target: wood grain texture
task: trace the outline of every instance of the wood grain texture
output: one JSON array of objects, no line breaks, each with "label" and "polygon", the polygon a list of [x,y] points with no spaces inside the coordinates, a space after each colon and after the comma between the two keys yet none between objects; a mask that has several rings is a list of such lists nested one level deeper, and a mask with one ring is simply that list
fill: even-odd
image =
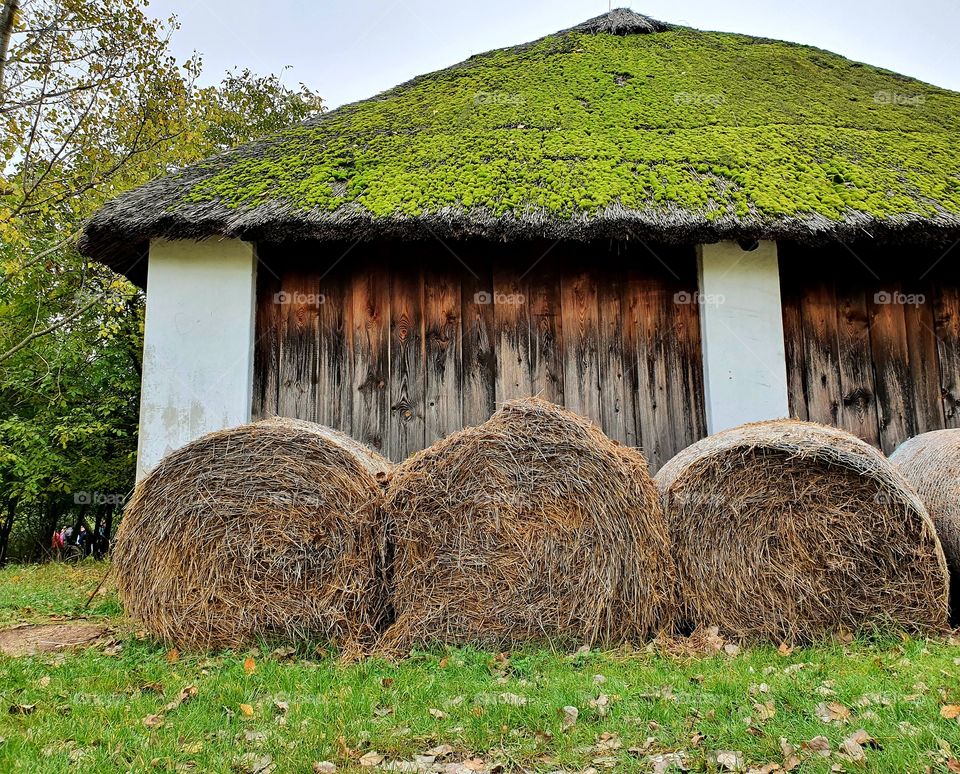
[{"label": "wood grain texture", "polygon": [[462,305],[460,276],[451,271],[431,269],[424,272],[423,311],[425,338],[425,443],[429,445],[464,427],[461,398],[462,380],[462,336],[461,321]]},{"label": "wood grain texture", "polygon": [[945,425],[952,428],[960,427],[960,286],[936,285],[934,290],[935,298],[935,323],[940,371],[940,388]]},{"label": "wood grain texture", "polygon": [[477,268],[461,275],[462,379],[461,411],[464,426],[475,426],[487,420],[495,411],[497,359],[494,344],[495,325],[492,300],[493,288],[492,270],[478,261],[471,261]]},{"label": "wood grain texture", "polygon": [[513,262],[498,262],[493,268],[493,293],[489,300],[493,307],[494,327],[494,344],[497,360],[495,397],[498,405],[508,400],[532,395],[530,360],[530,328],[527,283],[521,278],[519,270],[513,267]]},{"label": "wood grain texture", "polygon": [[[254,407],[259,416],[273,413],[322,422],[347,432],[397,462],[463,426],[480,424],[491,416],[498,401],[535,394],[567,406],[601,424],[616,440],[648,449],[653,468],[705,433],[698,312],[695,305],[677,306],[673,298],[678,288],[692,296],[695,268],[693,253],[675,258],[690,263],[681,279],[631,253],[611,257],[607,245],[584,245],[536,263],[544,248],[539,244],[527,254],[515,246],[461,245],[456,250],[465,263],[455,263],[428,245],[356,247],[345,264],[326,274],[302,268],[309,259],[319,263],[313,247],[290,249],[290,261],[276,260],[279,280],[261,281],[258,291]],[[585,254],[598,256],[590,272],[582,271]],[[283,304],[272,302],[281,291]]]},{"label": "wood grain texture", "polygon": [[351,431],[353,437],[385,455],[389,432],[389,376],[390,296],[389,275],[381,264],[375,264],[364,271],[352,273],[348,291],[351,310],[350,362],[351,366],[352,408]]},{"label": "wood grain texture", "polygon": [[392,272],[391,294],[390,383],[390,412],[388,452],[391,459],[400,460],[425,447],[425,385],[424,381],[425,359],[422,312],[423,308],[423,290],[420,269],[411,267]]},{"label": "wood grain texture", "polygon": [[600,406],[600,392],[599,315],[596,277],[589,271],[570,271],[563,273],[561,280],[562,325],[565,349],[564,378],[564,392],[565,406],[599,424],[603,421]]}]

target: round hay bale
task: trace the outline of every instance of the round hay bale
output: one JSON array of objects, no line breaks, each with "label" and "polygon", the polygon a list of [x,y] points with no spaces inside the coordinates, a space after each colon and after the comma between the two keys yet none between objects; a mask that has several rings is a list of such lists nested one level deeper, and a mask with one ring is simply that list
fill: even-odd
[{"label": "round hay bale", "polygon": [[378,502],[390,463],[345,435],[313,423],[284,419],[273,419],[208,434],[165,457],[137,486],[120,525],[113,554],[120,597],[126,612],[159,639],[184,647],[206,649],[244,646],[259,637],[295,640],[322,636],[353,649],[371,640],[386,606],[378,553],[382,531]]},{"label": "round hay bale", "polygon": [[381,643],[386,652],[401,652],[415,644],[462,643],[502,646],[546,638],[582,642],[614,642],[652,634],[673,623],[674,579],[666,527],[645,458],[638,451],[618,445],[587,420],[540,398],[509,401],[485,423],[456,433],[397,465],[387,490],[384,509],[394,548],[392,599],[397,619]]},{"label": "round hay bale", "polygon": [[803,643],[833,633],[891,629],[942,630],[946,624],[946,571],[942,552],[926,510],[910,487],[879,452],[843,430],[795,420],[778,420],[744,425],[703,439],[674,456],[656,475],[670,529],[680,589],[682,616],[687,627],[716,625],[729,637]]},{"label": "round hay bale", "polygon": [[960,589],[960,429],[946,429],[919,434],[900,445],[890,457],[890,462],[914,488],[926,507],[932,520],[944,552],[951,579],[951,594],[954,621],[959,611],[957,602]]}]

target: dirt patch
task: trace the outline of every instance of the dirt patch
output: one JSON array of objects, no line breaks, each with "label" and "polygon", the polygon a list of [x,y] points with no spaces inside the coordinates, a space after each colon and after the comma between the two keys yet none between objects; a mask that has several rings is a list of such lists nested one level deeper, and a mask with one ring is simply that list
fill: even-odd
[{"label": "dirt patch", "polygon": [[99,624],[82,623],[78,624],[52,624],[24,625],[0,631],[0,653],[13,657],[60,651],[82,646],[89,646],[109,634],[109,628]]}]

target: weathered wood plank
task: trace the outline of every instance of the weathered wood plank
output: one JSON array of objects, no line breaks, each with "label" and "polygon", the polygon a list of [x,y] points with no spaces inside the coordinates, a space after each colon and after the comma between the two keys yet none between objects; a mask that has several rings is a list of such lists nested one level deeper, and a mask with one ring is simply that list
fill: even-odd
[{"label": "weathered wood plank", "polygon": [[487,420],[495,410],[496,358],[493,341],[494,331],[494,307],[492,303],[493,286],[492,269],[488,261],[470,261],[472,272],[464,272],[461,277],[462,373],[462,387],[461,408],[464,426],[474,426]]},{"label": "weathered wood plank", "polygon": [[564,379],[560,284],[559,277],[552,264],[544,261],[532,270],[527,279],[527,303],[529,307],[530,343],[529,355],[531,378],[531,393],[560,405],[564,404]]},{"label": "weathered wood plank", "polygon": [[387,447],[390,459],[398,462],[425,446],[424,382],[425,358],[422,311],[423,307],[422,277],[419,267],[409,266],[392,272],[391,300],[390,389],[390,433]]},{"label": "weathered wood plank", "polygon": [[941,395],[946,427],[960,427],[960,286],[954,284],[936,283],[934,288],[935,312],[935,324],[937,339]]},{"label": "weathered wood plank", "polygon": [[945,424],[940,382],[939,362],[934,315],[934,302],[931,285],[923,282],[904,283],[902,298],[907,340],[909,371],[909,383],[912,393],[915,433],[921,433],[943,428]]},{"label": "weathered wood plank", "polygon": [[903,305],[892,301],[901,291],[900,282],[888,280],[877,284],[868,292],[867,301],[871,334],[871,351],[876,379],[877,406],[880,429],[881,449],[887,454],[892,453],[898,444],[915,434],[915,415],[912,403],[912,390],[910,386],[909,355]]},{"label": "weathered wood plank", "polygon": [[338,272],[330,272],[320,278],[318,285],[319,317],[319,326],[316,344],[318,365],[316,421],[350,434],[352,430],[352,398],[353,390],[349,340],[351,325],[349,317],[352,307],[347,301],[344,277]]},{"label": "weathered wood plank", "polygon": [[874,376],[870,344],[869,320],[866,296],[864,290],[865,278],[861,275],[844,274],[838,281],[836,291],[837,311],[838,359],[840,374],[841,402],[838,425],[842,428],[874,446],[880,447],[880,433],[876,402]]},{"label": "weathered wood plank", "polygon": [[656,419],[657,400],[655,371],[657,358],[655,340],[655,332],[652,327],[655,317],[652,309],[654,289],[652,279],[645,273],[632,267],[627,270],[621,305],[624,327],[624,369],[627,389],[632,393],[635,426],[632,445],[642,449],[652,468],[659,468],[661,445],[657,436]]},{"label": "weathered wood plank", "polygon": [[300,418],[317,421],[318,348],[317,343],[319,332],[319,285],[317,276],[302,272],[290,272],[283,276],[282,285],[278,299],[282,308],[281,315],[283,320],[280,349],[278,412],[281,416]]},{"label": "weathered wood plank", "polygon": [[787,256],[781,256],[781,302],[782,306],[789,409],[791,416],[803,420],[809,420],[805,379],[805,333],[803,327],[801,308],[801,289],[798,277],[793,272]]},{"label": "weathered wood plank", "polygon": [[495,329],[496,377],[496,401],[498,405],[508,400],[530,396],[532,392],[530,364],[530,328],[527,301],[528,290],[527,283],[520,278],[520,273],[506,261],[499,261],[494,265],[493,280],[493,293],[489,300],[493,307]]},{"label": "weathered wood plank", "polygon": [[461,290],[460,277],[449,270],[428,269],[424,274],[424,320],[426,363],[425,370],[425,444],[429,445],[464,427],[461,398],[462,375]]},{"label": "weathered wood plank", "polygon": [[684,448],[706,436],[705,404],[700,319],[700,304],[680,303],[693,294],[696,287],[696,257],[694,251],[673,256],[672,264],[676,267],[679,277],[672,284],[669,277],[661,274],[664,321],[664,327],[671,332],[671,340],[665,343],[666,350],[673,355],[667,358],[668,415],[671,419],[669,434],[661,443],[664,462]]},{"label": "weathered wood plank", "polygon": [[279,275],[264,268],[258,272],[257,285],[253,387],[251,414],[253,421],[278,415],[280,346],[283,306],[277,302],[281,286]]},{"label": "weathered wood plank", "polygon": [[623,308],[626,273],[609,267],[603,273],[603,279],[598,284],[600,403],[601,427],[608,436],[623,444],[634,445],[636,441],[636,421],[635,396],[630,387],[628,373],[629,362],[625,354],[623,333],[625,325]]},{"label": "weathered wood plank", "polygon": [[841,393],[837,323],[837,300],[833,280],[823,280],[813,279],[805,285],[801,298],[800,307],[805,343],[804,378],[806,386],[807,412],[810,420],[826,424],[838,426],[842,401]]},{"label": "weathered wood plank", "polygon": [[561,283],[562,328],[565,351],[564,376],[564,400],[567,407],[599,424],[603,421],[600,408],[599,317],[596,278],[591,272],[572,270],[563,272]]},{"label": "weathered wood plank", "polygon": [[349,302],[351,306],[351,338],[350,342],[352,379],[352,437],[383,454],[387,454],[386,446],[389,433],[389,412],[390,408],[388,382],[390,369],[389,352],[390,320],[390,295],[389,276],[384,268],[374,265],[363,271],[354,273],[349,284]]}]

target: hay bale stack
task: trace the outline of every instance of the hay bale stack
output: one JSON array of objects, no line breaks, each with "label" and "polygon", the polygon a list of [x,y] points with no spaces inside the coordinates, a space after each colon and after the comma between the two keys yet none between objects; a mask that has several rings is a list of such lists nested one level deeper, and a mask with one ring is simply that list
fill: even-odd
[{"label": "hay bale stack", "polygon": [[890,457],[890,461],[914,488],[925,505],[932,520],[943,549],[951,577],[951,594],[954,620],[958,615],[960,588],[960,429],[946,429],[919,434],[900,445]]},{"label": "hay bale stack", "polygon": [[211,433],[166,456],[138,485],[124,514],[113,555],[120,596],[127,613],[156,637],[179,646],[204,649],[243,646],[260,637],[296,640],[308,637],[329,638],[353,650],[372,639],[385,607],[385,590],[379,572],[378,549],[382,532],[378,502],[390,463],[343,434],[309,422],[275,419]]},{"label": "hay bale stack", "polygon": [[743,425],[708,437],[679,453],[655,476],[668,520],[680,587],[682,617],[688,627],[716,625],[729,637],[803,643],[831,633],[903,628],[910,630],[942,630],[946,624],[946,575],[943,555],[926,510],[913,491],[878,451],[846,432],[808,422],[782,420]]},{"label": "hay bale stack", "polygon": [[508,402],[485,423],[461,431],[416,454],[396,467],[387,491],[384,509],[395,550],[392,586],[396,620],[381,644],[386,652],[401,652],[415,644],[460,643],[503,646],[547,638],[576,642],[613,642],[645,636],[672,624],[674,584],[666,527],[644,456],[613,442],[588,420],[544,400],[530,398]]}]

